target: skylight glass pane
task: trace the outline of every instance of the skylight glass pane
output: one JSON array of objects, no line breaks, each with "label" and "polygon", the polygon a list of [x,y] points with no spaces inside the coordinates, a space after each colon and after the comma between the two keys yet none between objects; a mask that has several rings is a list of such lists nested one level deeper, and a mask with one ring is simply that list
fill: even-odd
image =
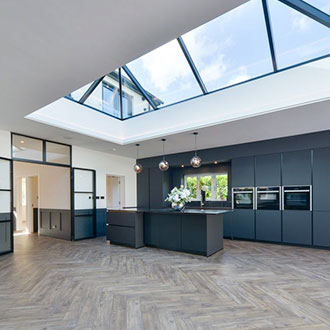
[{"label": "skylight glass pane", "polygon": [[256,77],[273,71],[267,35],[261,1],[259,0],[252,0],[235,9],[183,35],[183,39],[193,59],[208,90],[211,91]]},{"label": "skylight glass pane", "polygon": [[103,112],[114,116],[120,118],[120,103],[119,80],[119,75],[118,69],[105,76],[102,81],[88,98],[84,104],[88,105],[98,110]]},{"label": "skylight glass pane", "polygon": [[177,40],[174,40],[166,44],[135,60],[127,65],[144,89],[152,95],[152,99],[161,106],[167,105],[203,94],[181,50]]},{"label": "skylight glass pane", "polygon": [[89,83],[79,89],[69,94],[68,96],[72,98],[77,101],[79,101],[84,94],[88,89],[92,83]]},{"label": "skylight glass pane", "polygon": [[330,1],[328,0],[305,0],[305,2],[306,2],[320,10],[330,15]]},{"label": "skylight glass pane", "polygon": [[123,118],[127,118],[138,114],[152,110],[152,108],[136,86],[131,80],[128,76],[123,69],[121,70],[122,76],[122,94],[123,114]]},{"label": "skylight glass pane", "polygon": [[276,0],[268,0],[276,54],[278,67],[283,68],[325,55],[330,54],[330,29],[292,8]]}]

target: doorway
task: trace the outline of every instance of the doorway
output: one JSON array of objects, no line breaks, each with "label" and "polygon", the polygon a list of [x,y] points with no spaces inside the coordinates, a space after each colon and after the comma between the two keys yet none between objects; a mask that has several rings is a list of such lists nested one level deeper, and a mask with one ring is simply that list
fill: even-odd
[{"label": "doorway", "polygon": [[125,194],[124,190],[125,184],[125,177],[121,176],[107,175],[106,179],[107,207],[109,209],[122,209],[124,206]]},{"label": "doorway", "polygon": [[34,233],[38,233],[39,201],[39,178],[36,174],[32,176],[19,176],[15,177],[14,188],[14,214],[15,222],[14,220],[15,227],[14,229],[15,235],[18,235]]}]

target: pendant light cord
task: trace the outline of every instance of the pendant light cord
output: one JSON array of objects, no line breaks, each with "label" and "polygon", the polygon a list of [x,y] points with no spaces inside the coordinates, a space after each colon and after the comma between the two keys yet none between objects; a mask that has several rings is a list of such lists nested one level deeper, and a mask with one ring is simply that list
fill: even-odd
[{"label": "pendant light cord", "polygon": [[195,137],[195,156],[197,156],[197,134],[199,133],[194,133]]}]

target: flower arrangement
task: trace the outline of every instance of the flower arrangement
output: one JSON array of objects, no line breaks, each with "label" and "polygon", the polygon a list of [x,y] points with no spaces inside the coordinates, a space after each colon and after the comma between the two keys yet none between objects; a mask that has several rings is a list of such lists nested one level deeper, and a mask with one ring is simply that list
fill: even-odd
[{"label": "flower arrangement", "polygon": [[173,209],[178,210],[179,210],[183,209],[186,203],[191,202],[190,193],[191,195],[190,190],[181,185],[180,188],[174,187],[168,195],[165,201],[170,202]]},{"label": "flower arrangement", "polygon": [[204,185],[201,187],[201,191],[207,192],[209,189],[210,188],[206,185]]}]

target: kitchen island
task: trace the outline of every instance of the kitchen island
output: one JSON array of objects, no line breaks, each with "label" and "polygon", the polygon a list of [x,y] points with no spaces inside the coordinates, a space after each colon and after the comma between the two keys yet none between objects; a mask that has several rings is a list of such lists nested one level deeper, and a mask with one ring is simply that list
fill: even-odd
[{"label": "kitchen island", "polygon": [[146,246],[195,254],[209,256],[224,248],[223,247],[223,215],[231,210],[207,209],[191,209],[187,208],[182,211],[174,211],[171,209],[136,209],[114,210],[108,210],[107,221],[107,239],[112,243],[126,245],[136,247]]}]

